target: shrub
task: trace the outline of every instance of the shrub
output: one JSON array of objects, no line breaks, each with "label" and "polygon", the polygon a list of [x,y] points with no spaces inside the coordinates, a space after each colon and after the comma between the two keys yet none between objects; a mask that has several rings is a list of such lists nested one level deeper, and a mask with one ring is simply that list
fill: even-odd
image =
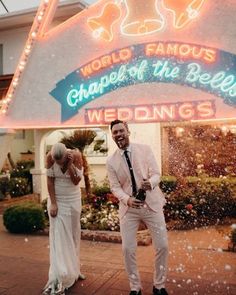
[{"label": "shrub", "polygon": [[117,209],[118,207],[118,200],[111,192],[108,181],[106,178],[101,185],[98,185],[93,179],[92,193],[91,197],[86,202],[96,209],[101,209],[102,206],[108,204],[106,203],[110,203],[113,204]]},{"label": "shrub", "polygon": [[49,217],[48,213],[47,204],[48,199],[46,199],[48,198],[44,199],[41,203],[42,208],[44,213],[46,225],[49,225]]},{"label": "shrub", "polygon": [[98,184],[96,187],[92,189],[92,193],[97,196],[102,196],[106,195],[106,194],[111,192],[110,189],[110,187],[105,185],[98,186]]},{"label": "shrub", "polygon": [[10,174],[11,176],[11,178],[19,177],[26,178],[30,181],[32,181],[32,176],[30,172],[30,168],[31,170],[34,166],[34,161],[30,160],[31,161],[18,161],[16,164],[16,168],[13,169]]},{"label": "shrub", "polygon": [[23,161],[18,161],[16,164],[16,168],[13,169],[10,174],[10,178],[12,179],[19,178],[23,178],[27,180],[27,185],[28,189],[27,193],[32,193],[33,189],[32,180],[32,175],[30,172],[30,168],[31,170],[34,166],[34,161],[32,160],[21,160]]},{"label": "shrub", "polygon": [[119,231],[119,224],[118,211],[116,207],[110,202],[109,202],[105,205],[101,205],[100,209],[93,207],[94,206],[88,204],[83,206],[82,210],[81,219],[81,229],[98,230],[99,230]]},{"label": "shrub", "polygon": [[29,170],[33,168],[34,166],[34,161],[32,160],[21,160],[17,161],[16,165],[16,169],[14,170],[17,170],[18,168],[19,171],[24,170]]},{"label": "shrub", "polygon": [[32,193],[31,184],[32,183],[29,183],[28,179],[20,177],[15,177],[17,178],[11,178],[9,182],[9,192],[12,197],[24,196],[25,195]]},{"label": "shrub", "polygon": [[177,185],[177,179],[173,176],[162,176],[161,179],[159,186],[161,190],[165,193],[170,193],[176,189]]},{"label": "shrub", "polygon": [[178,188],[167,195],[167,203],[165,207],[165,214],[167,221],[172,220],[176,220],[183,221],[183,228],[189,228],[197,226],[219,223],[224,217],[234,217],[236,214],[236,204],[235,199],[236,197],[235,192],[236,182],[234,179],[218,178],[204,178],[190,177],[186,179],[186,185]]},{"label": "shrub", "polygon": [[30,202],[26,202],[21,204],[12,206],[6,209],[3,214],[3,219],[4,225],[10,233],[31,233],[45,228],[45,220],[44,213],[42,207],[38,204],[37,204]]},{"label": "shrub", "polygon": [[0,200],[3,200],[4,199],[6,194],[9,190],[9,180],[7,176],[5,177],[0,178]]}]

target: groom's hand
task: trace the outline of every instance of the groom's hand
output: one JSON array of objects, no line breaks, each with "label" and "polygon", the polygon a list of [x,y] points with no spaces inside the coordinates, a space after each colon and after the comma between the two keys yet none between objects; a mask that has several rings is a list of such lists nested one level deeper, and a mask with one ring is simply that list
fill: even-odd
[{"label": "groom's hand", "polygon": [[142,207],[143,207],[143,202],[133,197],[130,197],[127,203],[127,204],[129,207],[138,209]]},{"label": "groom's hand", "polygon": [[143,180],[141,184],[141,188],[146,191],[148,190],[152,190],[152,188],[151,184],[149,180]]}]

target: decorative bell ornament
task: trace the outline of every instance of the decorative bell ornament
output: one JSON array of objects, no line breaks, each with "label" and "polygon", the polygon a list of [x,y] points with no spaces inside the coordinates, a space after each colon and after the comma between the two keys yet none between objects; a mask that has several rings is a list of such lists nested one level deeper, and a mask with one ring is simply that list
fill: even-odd
[{"label": "decorative bell ornament", "polygon": [[119,6],[114,3],[109,3],[104,6],[104,7],[101,15],[96,17],[89,18],[87,21],[88,25],[93,31],[93,36],[96,38],[100,38],[106,41],[111,41],[113,38],[112,26],[120,17],[121,16],[121,12]]},{"label": "decorative bell ornament", "polygon": [[199,16],[199,12],[205,0],[163,0],[163,3],[165,7],[169,10],[171,10],[174,15],[174,27],[178,29],[182,28],[183,27],[189,23],[192,19],[194,19]]},{"label": "decorative bell ornament", "polygon": [[127,13],[121,25],[121,30],[122,34],[127,35],[144,35],[159,31],[163,28],[164,24],[164,18],[158,10],[156,4],[157,0],[123,0],[126,7]]}]

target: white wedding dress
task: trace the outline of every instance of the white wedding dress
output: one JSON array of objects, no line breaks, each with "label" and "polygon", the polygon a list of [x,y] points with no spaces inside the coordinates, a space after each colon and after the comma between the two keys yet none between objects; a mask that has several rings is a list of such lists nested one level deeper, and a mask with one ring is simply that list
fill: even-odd
[{"label": "white wedding dress", "polygon": [[[57,202],[58,210],[57,216],[53,218],[49,216],[50,226],[49,236],[50,256],[49,278],[45,288],[50,290],[48,294],[64,294],[63,290],[71,287],[80,276],[80,264],[79,255],[81,231],[80,221],[81,209],[81,194],[79,185],[75,185],[73,184],[67,171],[63,173],[60,167],[57,163],[54,163],[52,167],[47,170],[47,176],[54,177],[55,179],[55,194]],[[76,172],[82,177],[82,171],[77,168]],[[48,200],[48,211],[49,213],[50,198]],[[61,291],[57,289],[63,289]]]}]

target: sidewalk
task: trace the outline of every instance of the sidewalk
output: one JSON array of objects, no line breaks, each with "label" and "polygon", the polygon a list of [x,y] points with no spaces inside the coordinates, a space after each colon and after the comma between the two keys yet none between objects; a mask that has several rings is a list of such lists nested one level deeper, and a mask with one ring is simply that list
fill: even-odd
[{"label": "sidewalk", "polygon": [[[169,231],[170,254],[169,259],[169,269],[167,287],[169,294],[176,295],[203,295],[236,294],[236,253],[224,251],[227,247],[227,242],[221,234],[213,228],[188,231]],[[2,225],[2,215],[0,218],[0,295],[39,295],[47,280],[48,269],[49,265],[48,252],[48,236],[26,235],[17,235],[9,234]],[[94,242],[81,240],[81,254],[82,272],[86,275],[87,279],[76,283],[66,294],[71,295],[79,294],[80,295],[124,295],[129,294],[129,288],[127,279],[124,268],[121,250],[121,244]],[[154,252],[151,246],[138,246],[137,255],[140,273],[143,285],[143,295],[151,295],[152,283],[152,270]]]}]

